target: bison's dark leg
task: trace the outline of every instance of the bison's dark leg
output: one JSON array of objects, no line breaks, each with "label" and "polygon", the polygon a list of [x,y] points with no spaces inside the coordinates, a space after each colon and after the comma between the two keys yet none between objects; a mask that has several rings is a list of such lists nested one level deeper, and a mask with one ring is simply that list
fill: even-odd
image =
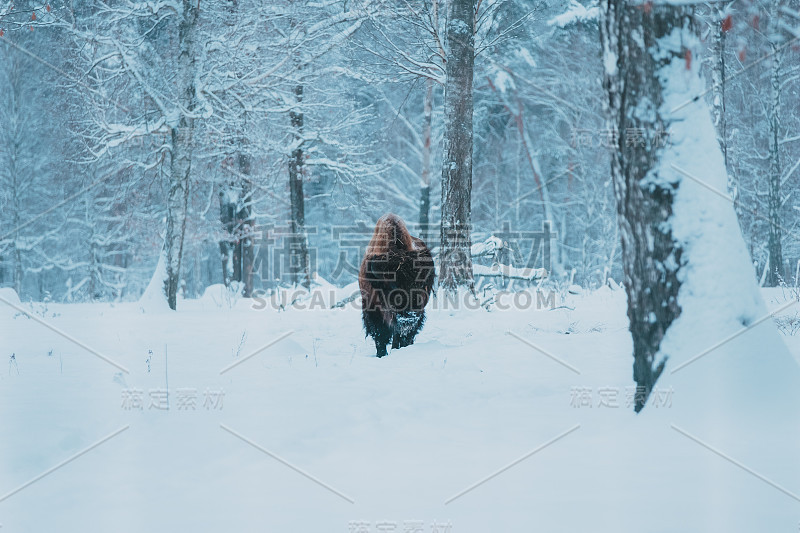
[{"label": "bison's dark leg", "polygon": [[386,345],[392,340],[392,328],[383,321],[382,314],[376,311],[365,311],[362,312],[362,317],[365,329],[367,335],[372,337],[376,343],[377,356],[380,357],[387,355]]},{"label": "bison's dark leg", "polygon": [[392,350],[397,349],[401,347],[401,336],[396,330],[393,334],[392,341]]},{"label": "bison's dark leg", "polygon": [[381,330],[375,335],[373,337],[375,341],[377,353],[377,357],[382,357],[387,355],[387,350],[386,346],[392,339],[392,329],[388,325],[382,324]]}]

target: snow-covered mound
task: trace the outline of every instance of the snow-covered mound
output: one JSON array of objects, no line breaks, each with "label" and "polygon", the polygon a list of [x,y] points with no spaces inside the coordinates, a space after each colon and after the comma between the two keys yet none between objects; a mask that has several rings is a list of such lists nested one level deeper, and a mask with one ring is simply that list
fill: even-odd
[{"label": "snow-covered mound", "polygon": [[0,299],[5,302],[10,304],[19,305],[21,304],[20,299],[18,295],[14,289],[9,287],[0,288]]},{"label": "snow-covered mound", "polygon": [[161,312],[169,310],[169,307],[164,290],[164,282],[166,279],[166,256],[162,249],[153,275],[139,302],[140,309],[145,312]]}]

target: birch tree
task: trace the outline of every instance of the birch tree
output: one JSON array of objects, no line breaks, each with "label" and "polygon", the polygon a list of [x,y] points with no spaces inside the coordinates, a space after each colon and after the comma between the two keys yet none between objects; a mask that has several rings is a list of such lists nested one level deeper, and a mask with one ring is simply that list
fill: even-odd
[{"label": "birch tree", "polygon": [[166,276],[164,280],[164,291],[169,307],[174,310],[177,308],[177,296],[179,288],[180,274],[189,205],[195,120],[195,114],[197,107],[197,88],[195,84],[198,55],[197,26],[199,7],[193,0],[183,0],[178,23],[178,55],[176,63],[177,103],[176,108],[166,117],[170,144],[164,258],[166,265]]}]

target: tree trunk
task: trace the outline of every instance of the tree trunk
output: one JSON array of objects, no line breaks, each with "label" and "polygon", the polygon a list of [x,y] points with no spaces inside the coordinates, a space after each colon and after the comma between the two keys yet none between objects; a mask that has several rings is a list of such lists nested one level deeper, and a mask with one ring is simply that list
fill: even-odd
[{"label": "tree trunk", "polygon": [[445,94],[445,109],[446,125],[442,166],[442,200],[441,204],[442,218],[440,240],[440,284],[446,291],[455,292],[458,286],[467,286],[471,291],[474,287],[470,250],[472,167],[473,141],[473,78],[474,54],[475,0],[451,0],[448,5],[447,39],[448,45]]},{"label": "tree trunk", "polygon": [[238,164],[242,187],[240,207],[238,214],[239,235],[240,275],[239,279],[243,284],[243,297],[252,297],[253,289],[253,272],[255,257],[255,218],[253,210],[252,184],[250,180],[251,170],[251,156],[241,152],[238,156]]},{"label": "tree trunk", "polygon": [[[237,164],[236,169],[231,168],[231,173],[236,176],[220,194],[220,220],[226,232],[225,237],[219,242],[224,284],[229,287],[232,281],[242,282],[244,286],[242,296],[250,297],[253,289],[254,239],[255,220],[252,207],[252,184],[250,180],[251,160],[248,154],[241,152],[235,158]],[[238,145],[243,146],[245,141],[241,138]]]},{"label": "tree trunk", "polygon": [[729,169],[727,142],[727,133],[725,85],[726,67],[725,57],[727,29],[725,25],[724,11],[718,8],[715,12],[718,22],[718,26],[715,31],[713,51],[714,55],[714,63],[711,71],[713,96],[712,110],[718,139],[725,163],[726,169]]},{"label": "tree trunk", "polygon": [[290,112],[290,122],[293,134],[294,147],[289,160],[290,218],[290,237],[291,241],[290,256],[290,270],[291,280],[293,284],[301,283],[305,288],[310,288],[309,256],[305,229],[303,180],[304,176],[303,128],[304,116],[301,106],[303,97],[303,84],[298,84],[295,88],[295,107]]},{"label": "tree trunk", "polygon": [[[623,268],[628,299],[628,315],[634,355],[633,376],[640,392],[635,398],[634,407],[637,412],[642,409],[665,364],[665,357],[659,357],[660,344],[667,330],[681,312],[677,299],[680,283],[678,273],[682,265],[682,247],[672,236],[673,200],[681,180],[666,172],[660,175],[659,161],[665,149],[661,146],[661,137],[669,128],[668,117],[662,116],[663,93],[669,80],[656,74],[659,69],[681,61],[691,65],[691,51],[674,45],[676,31],[680,42],[683,33],[694,31],[690,8],[676,5],[630,4],[625,0],[604,0],[602,6],[601,36],[605,69],[603,82],[606,93],[605,105],[611,131],[617,132],[615,149],[611,153],[611,166],[622,245]],[[630,142],[626,134],[633,131],[642,134],[643,142]]]},{"label": "tree trunk", "polygon": [[423,140],[422,155],[422,175],[421,173],[422,185],[420,191],[420,211],[419,215],[420,231],[420,237],[423,241],[427,241],[430,221],[430,196],[431,174],[432,132],[432,113],[434,81],[429,78],[426,81],[426,90],[424,104]]},{"label": "tree trunk", "polygon": [[194,118],[190,115],[196,107],[196,90],[194,82],[197,43],[195,34],[198,16],[198,5],[192,0],[183,0],[183,7],[179,29],[179,45],[180,49],[177,65],[177,78],[180,102],[183,109],[177,124],[171,126],[171,148],[169,184],[167,203],[167,219],[165,239],[166,265],[166,273],[164,283],[164,291],[170,308],[176,310],[182,259],[190,193],[190,179],[194,125]]},{"label": "tree trunk", "polygon": [[716,31],[713,49],[714,55],[714,64],[711,70],[712,76],[713,99],[712,112],[719,142],[722,153],[727,174],[726,189],[733,202],[737,217],[741,225],[740,192],[739,179],[735,168],[730,162],[728,155],[728,137],[726,99],[726,79],[727,73],[726,64],[727,42],[727,33],[730,29],[730,25],[723,9],[717,9],[718,27]]},{"label": "tree trunk", "polygon": [[[13,282],[14,289],[17,294],[21,296],[23,275],[22,260],[21,252],[19,248],[15,246],[12,257],[14,261]],[[19,223],[19,217],[16,220],[17,228]],[[17,238],[18,234],[17,232],[14,237]]]},{"label": "tree trunk", "polygon": [[235,192],[233,186],[229,186],[226,190],[220,191],[219,195],[220,209],[220,221],[226,233],[219,243],[221,264],[223,277],[223,282],[226,287],[229,287],[231,282],[234,281],[234,241],[236,204],[233,200],[232,196]]},{"label": "tree trunk", "polygon": [[768,216],[769,220],[768,235],[768,254],[769,268],[766,281],[766,285],[771,287],[778,286],[784,276],[783,268],[781,218],[781,183],[782,171],[780,159],[780,147],[779,142],[781,106],[781,73],[783,50],[779,48],[778,44],[772,44],[772,65],[770,81],[769,138],[769,151],[770,167],[768,193]]},{"label": "tree trunk", "polygon": [[90,301],[99,300],[102,296],[101,291],[100,266],[100,262],[98,258],[98,252],[95,232],[95,228],[91,226],[89,237],[89,283],[88,292]]}]

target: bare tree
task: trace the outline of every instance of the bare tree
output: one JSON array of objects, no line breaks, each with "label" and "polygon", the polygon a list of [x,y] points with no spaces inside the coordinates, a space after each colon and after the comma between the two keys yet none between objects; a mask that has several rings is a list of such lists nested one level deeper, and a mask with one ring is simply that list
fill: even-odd
[{"label": "bare tree", "polygon": [[219,193],[220,219],[226,236],[219,242],[224,284],[229,287],[233,281],[243,283],[242,293],[243,297],[251,297],[253,290],[253,274],[255,255],[254,250],[255,246],[254,235],[255,218],[253,207],[253,186],[251,174],[252,157],[240,148],[247,145],[245,141],[241,139],[236,155],[229,158],[225,164],[231,168],[226,169],[233,179],[225,185]]},{"label": "bare tree", "polygon": [[427,240],[430,223],[431,177],[432,132],[433,96],[434,82],[429,77],[426,81],[426,88],[424,100],[423,128],[422,151],[422,167],[421,176],[422,184],[420,188],[419,222],[420,226],[420,237],[423,241]]},{"label": "bare tree", "polygon": [[183,0],[178,27],[177,86],[179,115],[177,121],[169,125],[170,142],[169,177],[167,199],[167,213],[164,250],[166,265],[166,278],[164,282],[164,290],[169,307],[173,310],[177,308],[177,299],[189,204],[195,120],[194,114],[197,108],[197,88],[195,84],[198,55],[197,26],[199,7],[193,0]]},{"label": "bare tree", "polygon": [[441,286],[452,293],[460,286],[474,287],[470,250],[471,246],[471,204],[473,137],[473,73],[475,54],[475,38],[474,33],[476,9],[476,0],[453,0],[448,4],[446,81],[445,88],[445,121],[444,154],[442,164],[442,217],[439,258]]},{"label": "bare tree", "polygon": [[[767,246],[768,254],[768,269],[766,281],[767,286],[778,286],[785,276],[783,260],[782,233],[783,218],[781,214],[783,204],[782,189],[783,170],[781,164],[781,149],[780,144],[782,128],[781,119],[781,96],[783,84],[782,75],[782,66],[785,49],[780,33],[776,31],[769,44],[772,57],[769,82],[768,126],[769,136],[768,216],[769,221]],[[771,19],[777,30],[780,25],[780,9],[779,0],[773,0],[771,8]]]},{"label": "bare tree", "polygon": [[290,229],[291,249],[294,260],[289,268],[293,283],[301,283],[305,288],[310,288],[310,270],[307,237],[305,225],[305,199],[303,190],[304,172],[304,151],[303,136],[304,114],[301,107],[303,98],[303,84],[298,82],[293,91],[294,101],[289,114],[290,125],[292,134],[292,149],[289,159],[288,167],[290,206]]}]

